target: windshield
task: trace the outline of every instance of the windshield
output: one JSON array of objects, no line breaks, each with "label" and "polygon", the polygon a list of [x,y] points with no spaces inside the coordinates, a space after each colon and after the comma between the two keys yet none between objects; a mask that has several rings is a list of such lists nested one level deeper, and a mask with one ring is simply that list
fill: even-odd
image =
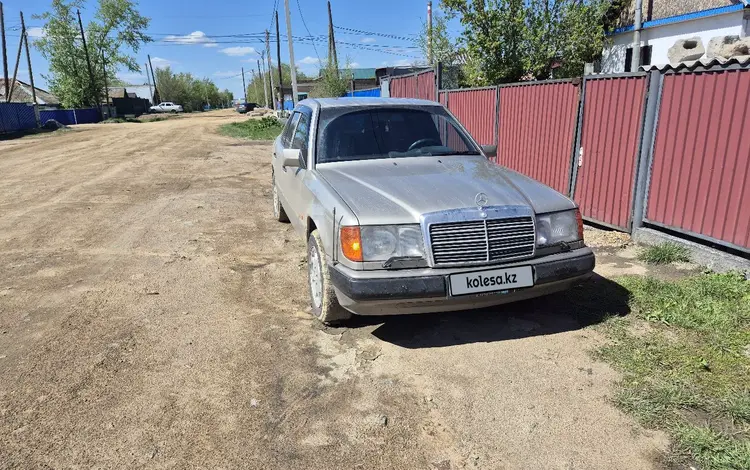
[{"label": "windshield", "polygon": [[321,110],[318,141],[317,163],[344,161],[423,156],[468,155],[480,155],[479,150],[459,128],[452,117],[442,107],[433,107],[409,108],[363,107],[352,111],[352,108],[331,108]]}]

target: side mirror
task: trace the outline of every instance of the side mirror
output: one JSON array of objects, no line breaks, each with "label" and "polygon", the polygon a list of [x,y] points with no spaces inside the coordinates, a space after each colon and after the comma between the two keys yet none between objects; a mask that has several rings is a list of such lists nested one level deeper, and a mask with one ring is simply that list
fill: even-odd
[{"label": "side mirror", "polygon": [[300,161],[301,153],[300,149],[284,149],[282,156],[282,167],[290,167],[295,168],[300,167]]},{"label": "side mirror", "polygon": [[481,148],[486,157],[492,159],[496,158],[497,154],[497,146],[495,145],[482,145]]}]

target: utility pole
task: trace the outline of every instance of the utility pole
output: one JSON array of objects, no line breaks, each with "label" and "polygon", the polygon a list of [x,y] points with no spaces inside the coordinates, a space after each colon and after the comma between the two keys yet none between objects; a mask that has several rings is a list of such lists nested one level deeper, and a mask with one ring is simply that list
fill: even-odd
[{"label": "utility pole", "polygon": [[7,49],[4,20],[3,5],[0,1],[0,38],[2,41],[2,50],[3,70],[3,74],[5,93],[6,97],[9,97],[9,91],[8,72]]},{"label": "utility pole", "polygon": [[154,93],[152,97],[153,101],[154,99],[154,104],[158,104],[156,103],[161,100],[156,98],[160,98],[158,90],[158,86],[156,81],[156,77],[153,69],[151,60],[150,55],[147,55],[148,59],[148,64],[151,71],[151,77],[153,81],[154,87]]},{"label": "utility pole", "polygon": [[642,22],[642,0],[636,0],[635,13],[634,36],[633,49],[631,67],[631,72],[638,72],[640,65],[641,36]]},{"label": "utility pole", "polygon": [[[84,30],[80,14],[80,10],[77,10],[77,14],[81,36],[82,41],[90,80],[89,85],[89,90],[94,91],[95,84],[93,70],[90,59],[87,47]],[[95,94],[96,105],[99,110],[101,115],[100,99],[98,91],[96,91]]]},{"label": "utility pole", "polygon": [[242,67],[242,75],[243,87],[244,99],[244,103],[246,103],[248,102],[247,97],[247,90],[245,80],[245,76],[244,67]]},{"label": "utility pole", "polygon": [[330,0],[327,2],[329,25],[329,61],[332,57],[332,62],[335,72],[336,77],[339,78],[339,70],[337,56],[333,23],[332,18],[331,5]]},{"label": "utility pole", "polygon": [[[260,98],[258,86],[258,80],[256,79],[255,72],[254,70],[251,70],[252,75],[253,79],[252,80],[254,85],[256,100],[260,102],[259,98]],[[257,106],[257,101],[256,104]]]},{"label": "utility pole", "polygon": [[428,41],[428,64],[433,66],[433,41],[432,18],[432,1],[428,1],[427,6],[427,13],[428,23],[427,27]]},{"label": "utility pole", "polygon": [[147,80],[149,88],[150,96],[150,100],[152,105],[155,105],[154,98],[154,93],[153,91],[151,79],[149,74],[149,70],[148,63],[146,63],[144,67],[147,75]]},{"label": "utility pole", "polygon": [[6,98],[6,102],[10,102],[12,93],[13,93],[17,77],[18,70],[21,56],[22,49],[24,42],[24,36],[25,35],[21,34],[15,65],[13,76],[9,91]]},{"label": "utility pole", "polygon": [[36,90],[34,84],[33,72],[32,67],[31,59],[29,51],[27,30],[26,30],[24,18],[22,11],[20,14],[21,22],[21,26],[22,38],[25,45],[25,50],[27,58],[27,62],[29,73],[31,89],[32,89],[32,100],[34,104],[36,109],[37,100],[36,95]]},{"label": "utility pole", "polygon": [[294,107],[298,99],[298,92],[296,74],[296,65],[294,55],[294,50],[292,29],[289,4],[289,0],[285,0],[285,11],[287,31],[290,59],[290,67],[292,86],[292,103]]},{"label": "utility pole", "polygon": [[268,96],[266,84],[266,78],[265,74],[261,70],[261,60],[258,60],[257,63],[259,76],[261,76],[263,80],[263,87],[266,107],[270,106],[269,105],[268,100]]},{"label": "utility pole", "polygon": [[271,109],[275,110],[276,106],[275,105],[276,101],[274,95],[274,82],[272,70],[273,70],[272,66],[272,62],[270,52],[269,35],[269,31],[267,30],[265,31],[266,43],[266,53],[268,64],[268,70],[270,83],[268,84],[270,85]]},{"label": "utility pole", "polygon": [[279,26],[278,9],[275,13],[276,23],[276,30],[277,52],[277,62],[279,82],[279,95],[280,111],[284,111],[284,101],[283,80],[281,60],[280,51],[280,41]]},{"label": "utility pole", "polygon": [[101,52],[104,83],[105,97],[107,108],[108,116],[110,113],[109,101],[108,84],[107,79],[106,62],[104,53],[104,49],[102,49]]}]

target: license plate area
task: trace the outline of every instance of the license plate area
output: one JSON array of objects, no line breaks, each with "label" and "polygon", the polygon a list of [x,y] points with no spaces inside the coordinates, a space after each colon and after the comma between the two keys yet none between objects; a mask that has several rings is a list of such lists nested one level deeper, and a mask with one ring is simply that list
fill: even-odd
[{"label": "license plate area", "polygon": [[523,267],[501,268],[455,274],[449,276],[450,284],[450,292],[452,296],[456,296],[487,293],[492,292],[509,290],[533,286],[533,274],[531,266],[521,266]]}]

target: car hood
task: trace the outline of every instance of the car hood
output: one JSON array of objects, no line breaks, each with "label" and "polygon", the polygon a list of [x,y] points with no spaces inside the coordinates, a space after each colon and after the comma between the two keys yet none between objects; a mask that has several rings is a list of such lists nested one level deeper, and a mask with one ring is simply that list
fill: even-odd
[{"label": "car hood", "polygon": [[519,173],[491,163],[482,156],[454,156],[450,157],[419,157],[327,163],[317,165],[316,170],[336,191],[357,217],[361,225],[419,223],[421,214],[445,210],[473,207],[478,193],[485,193],[488,199],[487,206],[521,205],[531,207],[536,214],[574,208],[575,204],[571,200],[552,189]]}]

